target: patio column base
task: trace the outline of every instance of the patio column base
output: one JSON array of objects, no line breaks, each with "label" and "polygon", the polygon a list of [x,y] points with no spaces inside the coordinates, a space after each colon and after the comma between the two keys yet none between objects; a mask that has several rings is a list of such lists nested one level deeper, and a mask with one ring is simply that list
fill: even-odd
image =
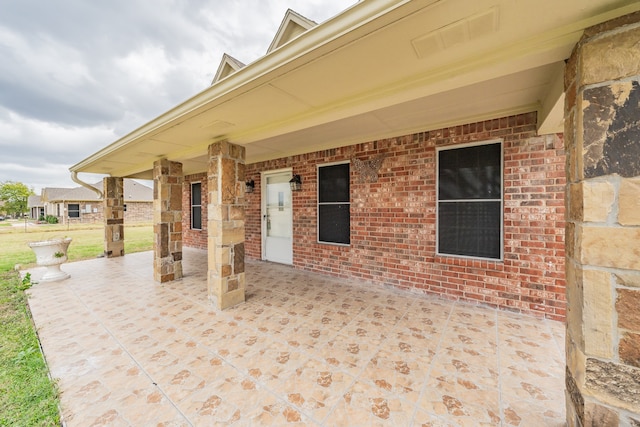
[{"label": "patio column base", "polygon": [[208,297],[221,310],[234,306],[245,301],[245,266],[244,262],[245,218],[244,202],[245,148],[226,141],[222,141],[209,146],[208,191]]},{"label": "patio column base", "polygon": [[[235,290],[228,290],[228,282],[226,281],[218,281],[216,278],[212,278],[209,282],[209,298],[216,308],[223,310],[245,302],[244,272],[241,277],[243,283],[242,287]],[[227,289],[225,292],[218,293],[220,289]]]}]

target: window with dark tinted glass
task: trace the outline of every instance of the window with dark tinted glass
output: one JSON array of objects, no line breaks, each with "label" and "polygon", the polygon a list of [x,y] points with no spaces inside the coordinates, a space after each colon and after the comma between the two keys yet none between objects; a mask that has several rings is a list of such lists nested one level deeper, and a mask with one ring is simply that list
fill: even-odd
[{"label": "window with dark tinted glass", "polygon": [[200,230],[202,227],[202,206],[201,183],[191,183],[191,228]]},{"label": "window with dark tinted glass", "polygon": [[350,244],[350,187],[349,164],[345,163],[318,167],[318,241],[325,243],[346,244]]},{"label": "window with dark tinted glass", "polygon": [[80,205],[78,204],[68,204],[68,217],[73,218],[79,218],[80,216]]},{"label": "window with dark tinted glass", "polygon": [[488,144],[438,149],[438,228],[437,251],[440,254],[495,259],[502,259],[502,185],[502,143],[497,142]]}]

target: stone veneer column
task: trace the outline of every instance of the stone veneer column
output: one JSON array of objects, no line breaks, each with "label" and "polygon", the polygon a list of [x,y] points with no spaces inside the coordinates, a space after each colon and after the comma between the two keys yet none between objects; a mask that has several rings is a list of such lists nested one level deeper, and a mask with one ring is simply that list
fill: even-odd
[{"label": "stone veneer column", "polygon": [[154,280],[164,282],[182,278],[182,185],[183,179],[182,164],[164,159],[154,162],[153,170],[154,186],[153,216],[154,220]]},{"label": "stone veneer column", "polygon": [[209,297],[220,310],[245,302],[245,270],[244,259],[245,221],[244,200],[245,148],[225,141],[209,145],[208,194],[208,289]]},{"label": "stone veneer column", "polygon": [[565,113],[565,137],[567,152],[567,211],[566,247],[567,265],[567,367],[566,371],[567,421],[569,426],[640,426],[640,13],[635,13],[586,30],[568,62],[565,77],[566,98]]},{"label": "stone veneer column", "polygon": [[104,223],[105,238],[104,239],[104,255],[107,257],[118,257],[124,255],[124,201],[123,178],[119,177],[107,177],[103,179],[103,201]]}]

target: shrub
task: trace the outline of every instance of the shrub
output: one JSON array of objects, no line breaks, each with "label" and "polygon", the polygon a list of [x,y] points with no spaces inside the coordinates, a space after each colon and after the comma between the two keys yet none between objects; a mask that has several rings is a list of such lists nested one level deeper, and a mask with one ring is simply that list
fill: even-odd
[{"label": "shrub", "polygon": [[57,224],[58,222],[58,218],[55,216],[51,215],[47,215],[45,219],[47,223],[52,224]]}]

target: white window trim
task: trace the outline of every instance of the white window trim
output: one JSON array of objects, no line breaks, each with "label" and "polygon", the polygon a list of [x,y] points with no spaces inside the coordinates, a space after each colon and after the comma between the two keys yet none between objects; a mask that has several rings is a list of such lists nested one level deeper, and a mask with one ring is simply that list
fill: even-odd
[{"label": "white window trim", "polygon": [[[319,244],[335,246],[350,247],[351,243],[348,244],[342,243],[329,242],[321,241],[319,235],[320,230],[319,213],[319,208],[321,204],[319,200],[320,183],[319,176],[319,172],[320,168],[324,167],[347,164],[351,165],[349,160],[345,161],[341,161],[319,164],[316,165],[316,178],[317,182],[316,195],[316,210],[317,214],[316,219],[316,242]],[[330,202],[322,203],[327,205],[332,204],[339,204],[343,205],[346,204],[349,206],[350,218],[350,225],[351,223],[351,214],[350,210],[351,202],[351,181],[349,184],[349,202]],[[351,169],[349,166],[349,181],[351,180]],[[351,229],[349,232],[349,239],[351,242]]]},{"label": "white window trim", "polygon": [[[435,172],[436,190],[436,207],[435,211],[436,217],[436,239],[435,243],[436,247],[436,256],[447,257],[497,262],[504,262],[504,197],[505,193],[504,180],[504,141],[501,139],[493,139],[463,144],[458,144],[436,147],[436,168]],[[439,152],[449,150],[500,143],[500,165],[501,187],[500,210],[501,214],[500,219],[500,258],[475,257],[477,256],[460,255],[445,253],[441,253],[439,249],[439,168]],[[498,201],[498,199],[486,199],[483,201]]]}]

